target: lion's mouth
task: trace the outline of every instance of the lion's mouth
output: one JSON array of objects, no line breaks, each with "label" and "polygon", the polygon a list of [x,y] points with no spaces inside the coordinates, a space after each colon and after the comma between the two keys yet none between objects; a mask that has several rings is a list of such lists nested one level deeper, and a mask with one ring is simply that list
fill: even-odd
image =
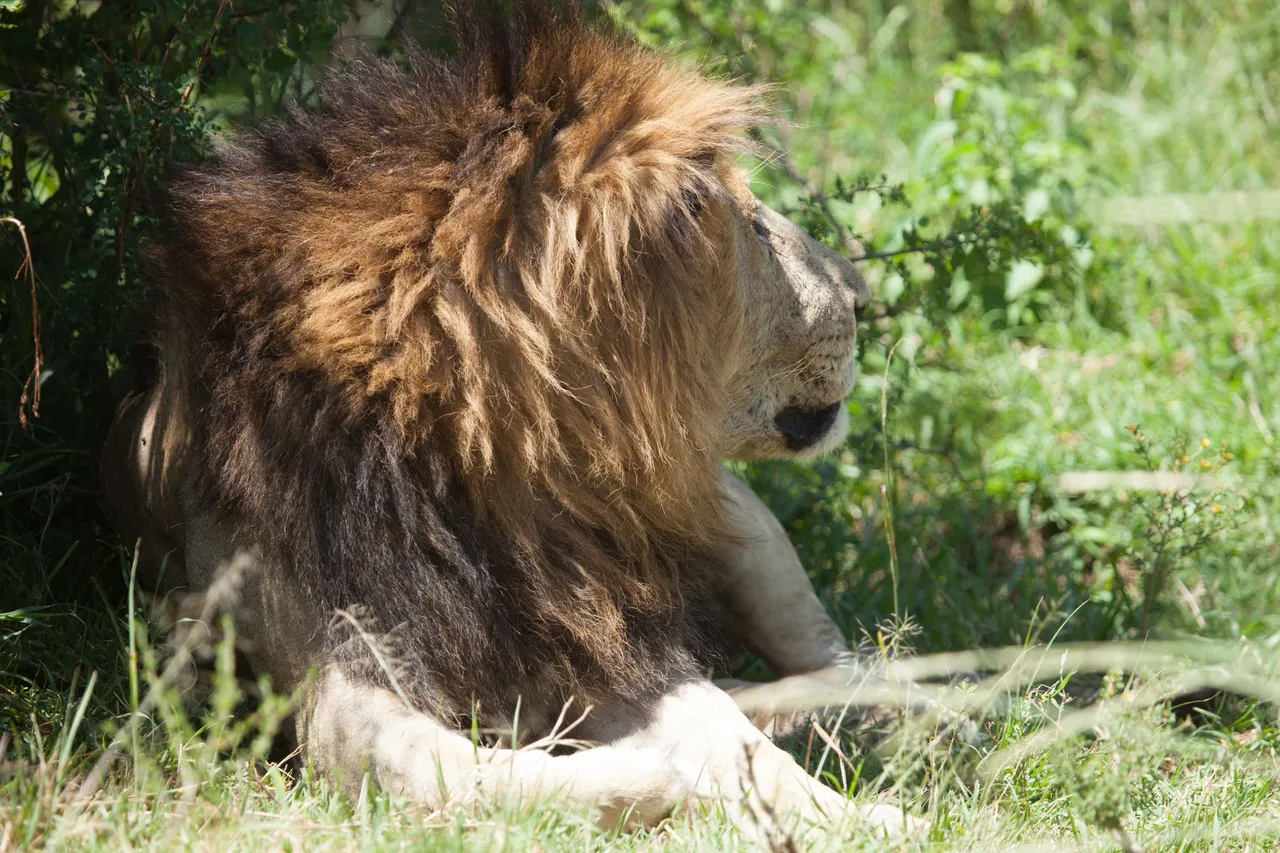
[{"label": "lion's mouth", "polygon": [[775,424],[785,440],[788,449],[792,451],[800,451],[816,443],[825,436],[836,422],[843,402],[838,402],[822,408],[789,407],[782,410],[775,416]]}]

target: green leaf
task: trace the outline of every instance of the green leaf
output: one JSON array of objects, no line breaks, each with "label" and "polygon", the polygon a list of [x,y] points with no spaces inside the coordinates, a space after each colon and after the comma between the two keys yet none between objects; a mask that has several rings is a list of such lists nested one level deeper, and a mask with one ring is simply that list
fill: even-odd
[{"label": "green leaf", "polygon": [[1045,269],[1039,264],[1026,260],[1020,260],[1015,262],[1006,279],[1005,292],[1005,301],[1012,303],[1036,287],[1043,278]]}]

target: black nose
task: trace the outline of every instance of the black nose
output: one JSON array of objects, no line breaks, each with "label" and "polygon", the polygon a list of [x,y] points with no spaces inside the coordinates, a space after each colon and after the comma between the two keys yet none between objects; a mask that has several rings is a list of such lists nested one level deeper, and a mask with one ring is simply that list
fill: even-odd
[{"label": "black nose", "polygon": [[795,451],[801,450],[817,442],[829,431],[836,421],[842,403],[836,403],[826,407],[818,408],[789,407],[779,412],[775,418],[775,424],[785,439],[788,449]]}]

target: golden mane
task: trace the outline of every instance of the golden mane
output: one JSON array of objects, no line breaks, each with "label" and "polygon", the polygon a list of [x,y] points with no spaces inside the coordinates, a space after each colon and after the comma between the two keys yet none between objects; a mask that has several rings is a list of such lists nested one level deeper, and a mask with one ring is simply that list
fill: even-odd
[{"label": "golden mane", "polygon": [[[365,61],[326,83],[319,105],[236,141],[174,184],[167,235],[152,254],[166,328],[158,333],[162,376],[194,378],[198,391],[189,403],[204,488],[336,607],[380,583],[400,590],[398,610],[379,616],[399,625],[417,618],[405,599],[430,600],[486,618],[487,608],[525,607],[524,627],[544,645],[511,678],[539,668],[598,673],[615,685],[660,656],[644,650],[663,630],[687,640],[690,598],[724,533],[715,454],[720,445],[726,353],[741,333],[737,272],[708,203],[729,194],[720,176],[726,157],[744,148],[741,129],[760,120],[759,92],[707,79],[673,61],[587,27],[578,16],[527,2],[513,21],[492,15],[459,20],[459,54],[448,60],[415,55],[408,75],[386,61]],[[461,615],[438,628],[470,635],[482,650],[425,652],[427,668],[442,679],[504,654],[501,642],[479,637]],[[410,577],[418,561],[435,565],[436,580]]]}]

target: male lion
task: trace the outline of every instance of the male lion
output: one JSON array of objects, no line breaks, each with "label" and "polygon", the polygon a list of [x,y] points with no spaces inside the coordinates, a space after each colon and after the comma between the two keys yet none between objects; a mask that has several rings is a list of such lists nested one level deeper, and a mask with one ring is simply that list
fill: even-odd
[{"label": "male lion", "polygon": [[[718,459],[809,455],[842,440],[855,365],[856,321],[870,294],[854,267],[753,198],[732,157],[746,148],[740,131],[762,119],[758,91],[708,80],[668,59],[587,27],[577,15],[526,2],[514,16],[458,15],[456,58],[415,57],[409,74],[372,60],[328,80],[317,106],[238,138],[172,184],[164,230],[149,252],[155,377],[123,404],[106,448],[105,486],[126,541],[140,540],[143,577],[171,589],[208,590],[223,566],[249,561],[233,612],[253,665],[286,691],[318,672],[298,721],[307,760],[342,784],[357,787],[366,771],[384,788],[433,806],[482,794],[556,796],[596,810],[602,821],[656,822],[689,797],[720,797],[741,815],[758,799],[780,814],[833,819],[849,806],[758,732],[706,672],[736,641],[755,649],[785,675],[830,665],[848,651],[818,602],[779,524]],[[468,724],[543,737],[571,698],[591,709],[574,735],[600,744],[571,754],[472,744]],[[872,820],[902,822],[894,808],[871,810]]]}]

